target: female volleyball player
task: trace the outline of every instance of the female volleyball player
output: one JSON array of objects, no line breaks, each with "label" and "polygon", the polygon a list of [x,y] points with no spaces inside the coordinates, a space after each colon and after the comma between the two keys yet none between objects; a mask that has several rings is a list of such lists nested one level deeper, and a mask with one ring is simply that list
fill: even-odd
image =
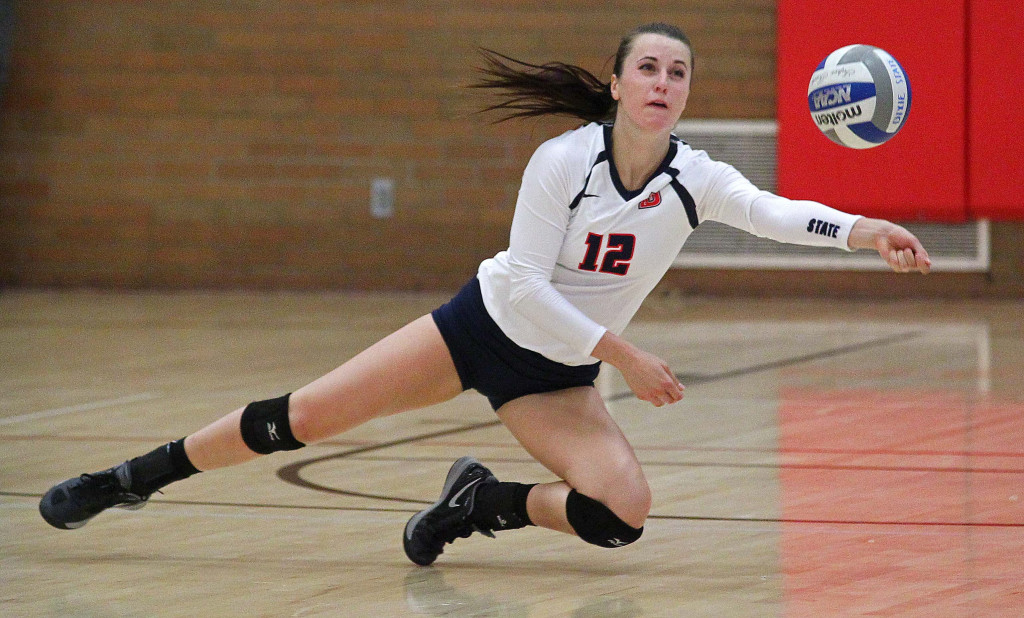
[{"label": "female volleyball player", "polygon": [[590,123],[540,145],[525,169],[507,250],[481,263],[477,274],[449,303],[398,330],[326,375],[288,395],[247,405],[193,434],[107,470],[70,479],[51,488],[39,503],[43,519],[60,529],[78,528],[107,507],[139,508],[161,487],[194,474],[327,439],[373,418],[442,402],[472,387],[487,396],[497,415],[526,450],[562,480],[533,485],[498,481],[485,466],[466,456],[451,467],[438,502],[409,519],[402,538],[407,555],[416,564],[428,565],[457,537],[536,525],[579,536],[584,541],[607,548],[629,544],[640,537],[651,503],[651,493],[633,449],[609,414],[593,383],[602,360],[617,367],[636,396],[658,407],[681,400],[684,388],[664,361],[618,336],[667,269],[690,233],[703,220],[712,219],[779,241],[844,249],[875,248],[896,272],[929,271],[930,258],[913,234],[889,222],[856,217],[809,201],[792,201],[758,190],[727,164],[712,161],[671,134],[686,105],[694,66],[691,44],[681,30],[661,23],[640,27],[622,39],[608,85],[581,68],[559,63],[536,66],[488,52],[483,86],[506,93],[505,101],[492,107],[515,116],[566,114]]}]

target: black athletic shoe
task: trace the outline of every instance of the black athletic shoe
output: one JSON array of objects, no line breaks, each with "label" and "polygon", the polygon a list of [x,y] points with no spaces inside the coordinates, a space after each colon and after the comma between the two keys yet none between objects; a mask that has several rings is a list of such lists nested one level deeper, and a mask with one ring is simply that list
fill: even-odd
[{"label": "black athletic shoe", "polygon": [[477,488],[483,484],[498,483],[497,479],[488,469],[473,458],[466,456],[456,461],[449,471],[439,500],[431,506],[413,516],[406,525],[403,537],[404,550],[411,561],[419,565],[428,566],[441,554],[446,543],[452,543],[455,539],[469,537],[475,530],[493,538],[493,532],[473,525],[468,519],[473,507]]},{"label": "black athletic shoe", "polygon": [[56,528],[65,529],[74,529],[82,527],[92,518],[107,508],[114,507],[135,510],[144,507],[150,496],[136,494],[129,491],[131,483],[131,473],[128,461],[105,471],[89,474],[83,474],[79,477],[67,480],[51,488],[42,498],[39,505],[40,513],[45,521]]}]

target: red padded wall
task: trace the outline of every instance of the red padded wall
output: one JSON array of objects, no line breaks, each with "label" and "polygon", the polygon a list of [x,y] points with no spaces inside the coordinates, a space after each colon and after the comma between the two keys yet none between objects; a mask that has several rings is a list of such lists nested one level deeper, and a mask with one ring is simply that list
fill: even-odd
[{"label": "red padded wall", "polygon": [[1024,93],[1024,65],[1011,52],[1024,42],[1024,3],[1019,0],[969,0],[968,76],[968,210],[971,217],[1024,220],[1024,131],[1018,117],[1019,99]]},{"label": "red padded wall", "polygon": [[[966,218],[965,103],[965,28],[966,0],[893,4],[882,0],[778,0],[778,193],[794,199],[813,199],[847,211],[896,220],[960,221]],[[902,64],[911,82],[912,104],[906,126],[889,142],[868,150],[847,149],[828,140],[813,124],[807,106],[807,85],[815,67],[833,50],[852,43],[872,44],[887,50]]]}]

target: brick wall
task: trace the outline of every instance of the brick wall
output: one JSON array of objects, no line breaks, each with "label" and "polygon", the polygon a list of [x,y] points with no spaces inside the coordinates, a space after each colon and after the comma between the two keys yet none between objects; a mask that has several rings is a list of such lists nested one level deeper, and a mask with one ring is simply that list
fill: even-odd
[{"label": "brick wall", "polygon": [[[696,77],[688,114],[693,117],[774,118],[774,0],[674,0],[669,2],[497,1],[352,2],[199,0],[180,2],[34,0],[16,3],[10,79],[0,97],[0,285],[133,287],[453,289],[468,277],[481,259],[504,247],[522,169],[536,144],[576,124],[562,119],[494,125],[471,112],[487,100],[458,86],[472,79],[476,46],[485,46],[531,61],[564,60],[606,75],[620,35],[639,23],[661,19],[683,26],[697,47]],[[395,216],[378,220],[369,215],[370,185],[377,176],[396,180]]]}]

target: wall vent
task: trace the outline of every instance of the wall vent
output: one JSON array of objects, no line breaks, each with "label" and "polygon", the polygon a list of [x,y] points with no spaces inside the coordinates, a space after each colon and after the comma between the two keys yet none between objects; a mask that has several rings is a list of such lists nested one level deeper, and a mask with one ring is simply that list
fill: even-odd
[{"label": "wall vent", "polygon": [[[756,237],[717,222],[704,222],[694,232],[673,264],[678,268],[775,269],[794,270],[888,270],[887,265],[873,252],[863,250],[853,253],[829,249],[786,244]],[[774,121],[744,120],[688,120],[678,123],[676,134],[694,148],[704,150],[714,159],[730,163],[760,188],[776,193],[776,142],[777,126]],[[916,223],[903,225],[920,238],[932,257],[934,271],[961,272],[988,272],[990,263],[990,238],[988,221],[980,220],[960,224]]]}]

